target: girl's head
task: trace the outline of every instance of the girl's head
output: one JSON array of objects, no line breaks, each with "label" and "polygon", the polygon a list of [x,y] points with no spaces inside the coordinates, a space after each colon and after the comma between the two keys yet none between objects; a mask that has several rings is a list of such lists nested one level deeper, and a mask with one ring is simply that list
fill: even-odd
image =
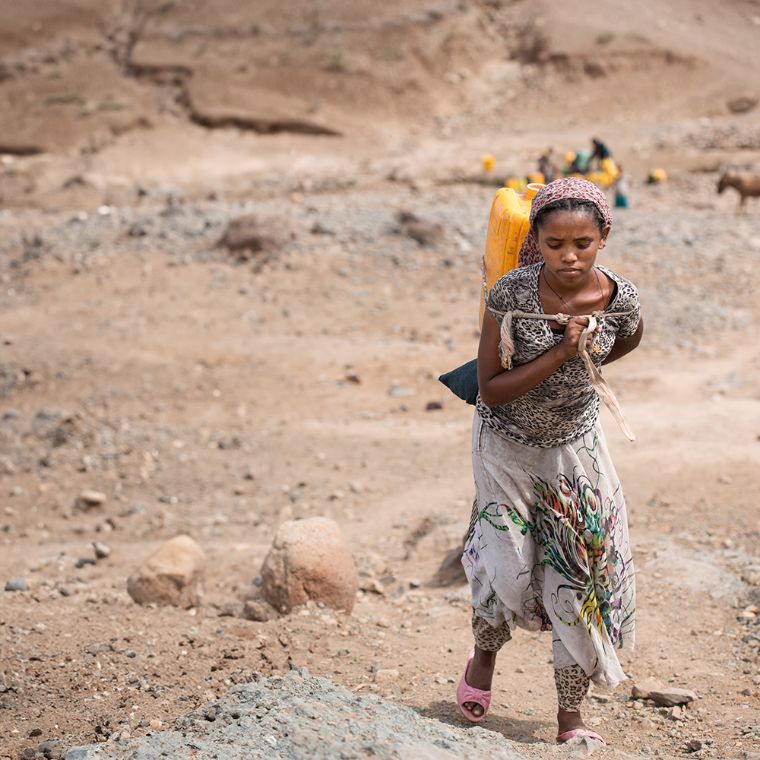
[{"label": "girl's head", "polygon": [[582,275],[593,267],[598,249],[604,247],[612,222],[611,212],[604,193],[596,186],[585,180],[574,178],[566,178],[548,184],[534,197],[531,207],[531,231],[540,252],[549,270],[558,277]]},{"label": "girl's head", "polygon": [[606,236],[610,226],[599,207],[591,199],[568,197],[554,200],[542,205],[533,218],[531,228],[538,239],[540,229],[551,215],[560,212],[569,212],[587,216],[598,228],[600,235]]},{"label": "girl's head", "polygon": [[552,212],[563,210],[590,214],[597,222],[601,233],[605,228],[610,229],[612,222],[611,211],[604,193],[595,184],[583,179],[571,177],[557,180],[546,185],[536,194],[531,203],[530,221],[533,234],[537,236],[540,226]]}]

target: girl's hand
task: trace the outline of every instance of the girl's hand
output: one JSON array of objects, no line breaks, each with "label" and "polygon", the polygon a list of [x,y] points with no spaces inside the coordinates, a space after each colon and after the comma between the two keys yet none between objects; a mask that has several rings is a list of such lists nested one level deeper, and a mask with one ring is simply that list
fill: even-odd
[{"label": "girl's hand", "polygon": [[[572,317],[569,323],[565,326],[564,336],[558,347],[566,361],[579,354],[579,341],[582,333],[589,323],[588,317]],[[592,342],[593,338],[591,333],[587,338],[587,345]]]}]

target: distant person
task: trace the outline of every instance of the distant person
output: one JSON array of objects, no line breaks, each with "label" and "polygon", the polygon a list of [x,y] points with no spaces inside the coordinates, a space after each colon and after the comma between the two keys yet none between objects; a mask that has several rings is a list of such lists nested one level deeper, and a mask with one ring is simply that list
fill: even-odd
[{"label": "distant person", "polygon": [[547,184],[556,179],[559,172],[555,161],[553,148],[550,147],[542,153],[538,160],[538,172],[542,174],[544,178],[544,183]]},{"label": "distant person", "polygon": [[592,152],[586,149],[580,149],[575,154],[571,164],[570,165],[570,174],[584,174],[589,171],[592,156]]},{"label": "distant person", "polygon": [[613,185],[615,196],[614,204],[616,208],[629,208],[629,188],[627,176],[626,176],[622,165],[617,165],[618,175]]},{"label": "distant person", "polygon": [[612,158],[612,153],[609,148],[604,142],[597,138],[592,138],[592,150],[590,156],[589,164],[596,162],[597,167],[601,168],[604,160]]},{"label": "distant person", "polygon": [[[563,178],[545,186],[532,200],[529,231],[544,260],[512,270],[495,283],[488,296],[477,362],[478,392],[472,442],[476,498],[462,560],[472,593],[472,627],[475,643],[457,690],[457,705],[468,721],[482,721],[490,705],[492,680],[498,652],[519,628],[552,631],[558,707],[558,742],[605,740],[584,725],[580,710],[591,682],[610,688],[627,679],[615,650],[632,647],[634,638],[634,575],[623,493],[599,421],[599,398],[579,354],[581,338],[595,366],[615,361],[636,348],[643,333],[637,289],[631,282],[596,263],[597,252],[605,246],[613,219],[603,191],[585,179]],[[541,317],[527,319],[524,314],[570,314],[565,324]],[[584,334],[592,313],[603,312],[596,333]]]}]

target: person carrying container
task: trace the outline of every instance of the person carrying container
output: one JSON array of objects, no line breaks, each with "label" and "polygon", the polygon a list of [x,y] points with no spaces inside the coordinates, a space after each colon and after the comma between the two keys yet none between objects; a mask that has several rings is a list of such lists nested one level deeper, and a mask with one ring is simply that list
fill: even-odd
[{"label": "person carrying container", "polygon": [[591,681],[610,688],[626,679],[615,650],[633,647],[635,607],[634,576],[624,497],[598,418],[600,405],[594,368],[618,359],[635,349],[644,333],[637,290],[629,281],[597,263],[597,253],[606,246],[613,218],[603,191],[585,179],[565,178],[546,185],[531,199],[529,236],[539,255],[536,262],[514,268],[496,282],[488,293],[477,363],[478,388],[471,446],[476,496],[462,562],[471,590],[473,647],[457,689],[457,705],[469,721],[482,721],[489,707],[496,656],[517,628],[552,631],[558,710],[558,742],[604,739],[585,726],[580,710]]}]

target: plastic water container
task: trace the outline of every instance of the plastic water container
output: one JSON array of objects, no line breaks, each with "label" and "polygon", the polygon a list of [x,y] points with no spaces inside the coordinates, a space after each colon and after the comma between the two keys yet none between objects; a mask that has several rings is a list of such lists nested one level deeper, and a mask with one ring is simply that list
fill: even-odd
[{"label": "plastic water container", "polygon": [[518,266],[519,252],[530,228],[529,218],[532,199],[544,185],[537,183],[532,183],[527,185],[521,194],[508,187],[501,188],[495,195],[491,207],[483,263],[483,290],[480,306],[480,325],[482,325],[485,308],[485,298],[492,287],[504,274]]}]

